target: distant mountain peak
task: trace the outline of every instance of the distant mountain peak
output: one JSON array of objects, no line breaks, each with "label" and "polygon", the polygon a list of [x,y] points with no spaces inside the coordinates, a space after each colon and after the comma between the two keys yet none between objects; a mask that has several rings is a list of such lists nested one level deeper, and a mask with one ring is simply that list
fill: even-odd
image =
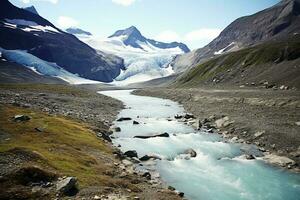
[{"label": "distant mountain peak", "polygon": [[35,7],[34,6],[31,6],[27,7],[23,8],[23,9],[28,11],[34,14],[39,15]]},{"label": "distant mountain peak", "polygon": [[113,35],[109,36],[109,38],[123,36],[127,36],[127,39],[125,39],[132,42],[134,41],[138,41],[136,40],[143,42],[147,39],[141,34],[141,32],[134,26],[130,26],[130,27],[125,29],[116,31]]},{"label": "distant mountain peak", "polygon": [[182,51],[186,53],[190,51],[190,50],[186,45],[182,43],[174,42],[168,43],[160,42],[150,39],[148,39],[142,35],[140,31],[134,26],[130,26],[130,27],[125,29],[116,31],[113,35],[109,36],[109,38],[111,38],[123,36],[127,36],[127,37],[122,39],[125,45],[127,46],[131,46],[135,48],[137,48],[144,49],[141,47],[141,43],[148,43],[154,46],[155,47],[163,49],[174,48],[179,47]]},{"label": "distant mountain peak", "polygon": [[75,35],[83,35],[89,36],[93,35],[89,32],[83,30],[79,28],[73,27],[69,27],[71,28],[67,28],[66,31],[68,33]]}]

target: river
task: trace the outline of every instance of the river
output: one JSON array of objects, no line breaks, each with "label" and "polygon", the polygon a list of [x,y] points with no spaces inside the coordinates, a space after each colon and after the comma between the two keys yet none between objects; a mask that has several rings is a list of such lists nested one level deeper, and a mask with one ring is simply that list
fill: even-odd
[{"label": "river", "polygon": [[[267,164],[260,158],[253,160],[248,160],[241,156],[247,152],[259,156],[260,153],[255,146],[235,143],[227,143],[217,134],[208,133],[204,131],[195,131],[192,127],[173,119],[175,115],[184,113],[184,108],[176,102],[164,99],[150,97],[138,96],[131,94],[131,90],[115,90],[98,92],[122,101],[127,107],[121,111],[118,117],[129,117],[140,123],[135,126],[132,120],[119,122],[116,121],[114,125],[121,128],[121,132],[114,133],[113,144],[117,146],[124,152],[131,150],[136,150],[139,157],[146,155],[157,155],[163,159],[152,162],[145,162],[143,168],[159,174],[159,178],[165,183],[174,187],[179,191],[184,192],[186,198],[193,200],[235,200],[239,199],[260,200],[300,200],[300,175],[288,172],[282,169]],[[171,137],[158,137],[146,139],[133,138],[136,136],[148,136],[158,134],[168,132]],[[182,153],[188,149],[196,150],[197,156],[192,158]]]}]

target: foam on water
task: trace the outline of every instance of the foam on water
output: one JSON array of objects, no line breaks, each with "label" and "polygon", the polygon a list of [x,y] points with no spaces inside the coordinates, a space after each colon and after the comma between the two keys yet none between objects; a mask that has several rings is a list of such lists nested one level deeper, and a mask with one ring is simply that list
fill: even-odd
[{"label": "foam on water", "polygon": [[[183,107],[172,101],[158,98],[146,97],[132,95],[130,90],[121,90],[117,91],[106,91],[100,93],[123,101],[127,108],[120,112],[119,117],[129,117],[141,123],[138,125],[133,125],[132,121],[115,122],[115,125],[121,127],[121,132],[114,133],[115,138],[112,142],[116,145],[121,145],[121,151],[133,150],[137,151],[139,157],[152,154],[157,155],[163,160],[157,160],[154,168],[159,172],[161,179],[178,190],[184,192],[187,199],[200,200],[233,200],[237,199],[274,200],[298,200],[300,196],[300,176],[269,165],[258,159],[254,160],[247,160],[241,155],[248,151],[256,155],[260,154],[256,147],[252,145],[225,143],[222,138],[215,134],[207,134],[203,132],[196,132],[190,127],[183,123],[174,120],[168,121],[173,116],[184,112]],[[158,137],[146,139],[133,138],[136,136],[148,136],[163,133],[168,132],[171,137]],[[186,159],[186,155],[182,155],[184,151],[191,148],[194,149],[198,155],[194,158]]]}]

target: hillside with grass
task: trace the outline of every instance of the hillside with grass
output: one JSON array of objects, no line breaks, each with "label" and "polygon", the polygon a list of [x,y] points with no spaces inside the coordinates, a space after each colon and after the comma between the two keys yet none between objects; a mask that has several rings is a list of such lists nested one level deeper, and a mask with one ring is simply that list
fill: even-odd
[{"label": "hillside with grass", "polygon": [[249,85],[257,85],[265,83],[277,85],[285,85],[298,88],[300,87],[300,36],[298,34],[285,40],[274,40],[260,44],[234,52],[229,53],[213,58],[206,62],[202,63],[186,72],[177,78],[173,84],[173,85],[181,87],[197,87],[201,85],[232,85],[236,86]]}]

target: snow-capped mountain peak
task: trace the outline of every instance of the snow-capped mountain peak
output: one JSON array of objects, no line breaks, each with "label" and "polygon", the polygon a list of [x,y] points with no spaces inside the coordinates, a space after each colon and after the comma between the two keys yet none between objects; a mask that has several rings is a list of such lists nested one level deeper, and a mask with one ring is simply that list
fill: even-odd
[{"label": "snow-capped mountain peak", "polygon": [[190,50],[185,44],[177,42],[173,42],[169,43],[155,41],[155,40],[144,37],[141,33],[135,26],[131,26],[131,27],[121,30],[116,31],[113,35],[109,36],[109,38],[114,39],[121,39],[126,46],[130,46],[134,48],[138,48],[146,51],[150,48],[145,49],[144,47],[147,47],[151,46],[150,49],[154,48],[163,49],[168,49],[179,48],[185,53],[189,52]]},{"label": "snow-capped mountain peak", "polygon": [[132,26],[126,29],[122,30],[120,30],[116,31],[113,35],[109,36],[109,38],[121,38],[126,46],[130,46],[134,48],[138,48],[143,49],[139,44],[140,42],[145,43],[147,40],[135,26]]},{"label": "snow-capped mountain peak", "polygon": [[112,35],[107,38],[101,38],[90,37],[86,38],[82,37],[80,39],[96,49],[108,53],[116,55],[124,59],[124,63],[126,70],[123,70],[119,76],[115,79],[115,83],[119,85],[145,81],[170,75],[173,73],[170,63],[176,55],[182,54],[190,51],[188,47],[185,44],[176,42],[169,43],[159,42],[145,37],[134,25],[126,29],[117,31]]}]

